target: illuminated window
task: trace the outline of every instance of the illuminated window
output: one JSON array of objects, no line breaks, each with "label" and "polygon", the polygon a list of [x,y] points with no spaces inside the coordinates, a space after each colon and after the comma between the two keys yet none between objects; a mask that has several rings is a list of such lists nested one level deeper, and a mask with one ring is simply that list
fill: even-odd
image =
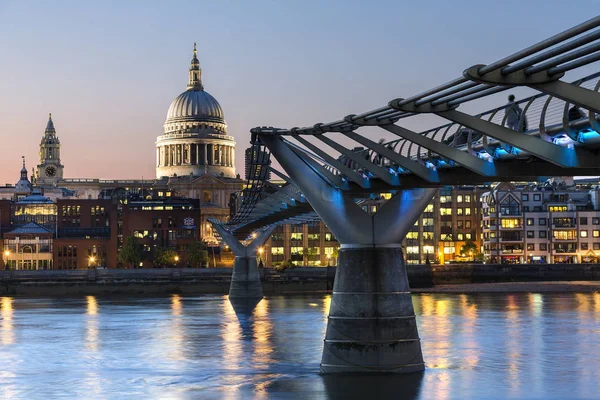
[{"label": "illuminated window", "polygon": [[419,252],[419,246],[407,246],[406,249],[407,254],[418,254]]},{"label": "illuminated window", "polygon": [[440,208],[440,215],[452,215],[452,209],[450,208],[442,207],[444,208]]},{"label": "illuminated window", "polygon": [[462,203],[463,201],[463,195],[457,195],[457,201],[458,203]]},{"label": "illuminated window", "polygon": [[464,214],[467,215],[471,215],[471,208],[465,208],[464,210]]},{"label": "illuminated window", "polygon": [[406,236],[406,239],[417,239],[419,238],[419,234],[418,232],[410,231],[412,232],[408,232]]},{"label": "illuminated window", "polygon": [[587,238],[588,236],[588,232],[587,230],[584,230],[580,231],[580,237],[583,238]]},{"label": "illuminated window", "polygon": [[522,226],[521,219],[517,218],[507,218],[505,219],[501,219],[501,224],[502,228],[512,229],[515,228],[519,228]]},{"label": "illuminated window", "polygon": [[293,232],[295,233],[291,233],[291,240],[302,240],[303,234],[299,232]]},{"label": "illuminated window", "polygon": [[272,247],[271,250],[272,255],[283,255],[284,253],[284,248],[282,247]]},{"label": "illuminated window", "polygon": [[434,208],[433,204],[428,204],[425,209],[424,212],[433,212]]},{"label": "illuminated window", "polygon": [[567,211],[567,206],[549,206],[549,211],[552,212],[563,212]]},{"label": "illuminated window", "polygon": [[464,200],[466,203],[470,203],[471,201],[471,195],[466,195],[464,196]]},{"label": "illuminated window", "polygon": [[577,236],[576,235],[576,231],[572,230],[555,230],[554,229],[553,234],[554,239],[559,240],[576,240]]}]

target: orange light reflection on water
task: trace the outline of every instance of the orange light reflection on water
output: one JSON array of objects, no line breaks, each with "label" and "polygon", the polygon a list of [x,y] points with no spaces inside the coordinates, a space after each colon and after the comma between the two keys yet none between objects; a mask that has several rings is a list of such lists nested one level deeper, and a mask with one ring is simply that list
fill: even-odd
[{"label": "orange light reflection on water", "polygon": [[0,302],[1,318],[0,324],[1,336],[1,341],[3,345],[8,345],[14,343],[14,338],[13,315],[14,312],[13,307],[13,299],[9,297],[2,297]]}]

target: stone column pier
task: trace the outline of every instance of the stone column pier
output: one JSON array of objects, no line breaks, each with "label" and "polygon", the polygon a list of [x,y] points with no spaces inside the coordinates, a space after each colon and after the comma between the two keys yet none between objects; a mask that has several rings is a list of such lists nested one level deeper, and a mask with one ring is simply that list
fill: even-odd
[{"label": "stone column pier", "polygon": [[234,263],[229,295],[230,298],[262,298],[263,296],[262,286],[259,273],[256,258],[256,254],[252,257],[236,256]]},{"label": "stone column pier", "polygon": [[217,231],[222,240],[228,245],[235,255],[235,258],[229,294],[230,299],[262,299],[263,295],[261,280],[256,259],[258,250],[268,239],[276,226],[271,226],[261,233],[249,243],[245,245],[238,240],[230,233],[216,220],[210,220],[211,224]]},{"label": "stone column pier", "polygon": [[401,249],[396,247],[386,248],[366,247],[364,248],[344,248],[340,250],[321,364],[321,372],[327,373],[363,372],[370,373],[386,372],[403,373],[422,371],[424,367],[419,338],[403,256]]}]

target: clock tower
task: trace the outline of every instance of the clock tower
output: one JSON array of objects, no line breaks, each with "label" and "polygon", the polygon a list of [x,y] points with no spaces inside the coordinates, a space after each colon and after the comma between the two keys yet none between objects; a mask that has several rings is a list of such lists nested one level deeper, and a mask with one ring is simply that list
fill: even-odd
[{"label": "clock tower", "polygon": [[40,145],[39,158],[40,156],[40,163],[37,167],[36,176],[36,185],[54,185],[63,178],[63,171],[64,167],[60,161],[60,142],[57,136],[52,119],[51,114],[49,114],[49,119],[43,136]]}]

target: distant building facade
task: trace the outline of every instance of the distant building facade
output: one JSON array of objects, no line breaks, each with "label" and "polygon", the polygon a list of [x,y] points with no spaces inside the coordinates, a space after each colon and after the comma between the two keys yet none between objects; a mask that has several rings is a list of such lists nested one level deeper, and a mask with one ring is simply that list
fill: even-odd
[{"label": "distant building facade", "polygon": [[600,188],[596,186],[579,187],[571,178],[555,178],[544,184],[517,185],[503,182],[482,196],[482,216],[484,252],[485,257],[492,263],[600,263]]}]

